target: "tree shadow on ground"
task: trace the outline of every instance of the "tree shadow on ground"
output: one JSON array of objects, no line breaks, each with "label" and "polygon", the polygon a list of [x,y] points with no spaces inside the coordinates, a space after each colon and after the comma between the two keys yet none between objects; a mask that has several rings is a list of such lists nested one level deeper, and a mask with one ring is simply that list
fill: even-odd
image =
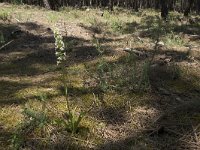
[{"label": "tree shadow on ground", "polygon": [[[33,99],[40,99],[40,93],[37,94],[39,95],[34,95],[18,96],[22,90],[33,86],[31,83],[21,82],[5,80],[0,80],[0,88],[1,92],[0,97],[0,107],[3,106],[14,105],[18,105],[25,104],[28,100]],[[54,98],[55,97],[59,96],[59,94],[54,94],[50,92],[46,92],[46,96],[50,99]],[[45,82],[47,82],[46,80]],[[41,83],[42,85],[42,82]]]},{"label": "tree shadow on ground", "polygon": [[[178,75],[174,75],[179,71],[178,65],[177,68],[173,68],[173,66],[167,66],[167,64],[161,64],[163,65],[158,65],[150,70],[150,83],[152,90],[150,95],[155,95],[156,99],[146,104],[145,105],[158,111],[159,113],[152,118],[145,115],[146,119],[142,118],[145,123],[142,129],[135,130],[129,129],[131,130],[126,137],[118,140],[113,141],[100,145],[98,149],[111,149],[115,150],[119,149],[167,149],[180,149],[185,148],[194,149],[198,149],[198,135],[200,130],[199,125],[199,117],[197,117],[200,113],[199,109],[200,103],[200,95],[198,91],[200,91],[200,86],[196,85],[191,81],[186,79],[187,77],[182,78]],[[181,52],[170,52],[166,55],[172,56],[172,61],[179,63],[187,60],[186,54]],[[197,78],[198,77],[193,77],[192,72],[189,76],[189,79]],[[112,114],[111,112],[111,116],[108,120],[112,121]],[[160,53],[162,54],[167,54],[164,51]],[[127,120],[121,122],[126,124]],[[158,52],[156,55],[161,55]]]},{"label": "tree shadow on ground", "polygon": [[140,51],[145,53],[149,58],[150,59],[154,54],[155,53],[155,58],[153,58],[157,61],[164,61],[166,59],[170,59],[167,61],[174,62],[181,62],[185,61],[187,62],[191,62],[195,61],[191,58],[190,57],[190,52],[189,48],[186,48],[183,50],[182,51],[174,49],[169,49],[164,46],[164,47],[159,48],[156,52],[155,51],[155,49],[144,48],[139,47],[135,47],[136,50]]},{"label": "tree shadow on ground", "polygon": [[[36,31],[44,28],[45,29],[42,25],[38,25],[34,23],[23,23],[23,27],[17,25],[15,26],[9,26],[1,25],[1,28],[5,28],[1,31],[8,37],[5,38],[10,38],[6,42],[10,40],[15,40],[7,46],[5,48],[1,49],[1,53],[2,63],[0,64],[2,69],[0,75],[9,75],[14,74],[22,76],[25,75],[34,75],[44,73],[42,69],[37,67],[37,65],[46,66],[45,72],[47,68],[53,69],[52,68],[56,69],[56,61],[54,43],[54,38],[52,33],[48,37],[40,35],[36,35],[28,31],[30,30],[28,29]],[[88,42],[86,40],[74,37],[64,37],[64,41],[67,43],[71,41],[76,42],[76,45],[72,45],[73,51],[69,53],[69,60],[74,59],[73,63],[77,63],[81,60],[85,61],[89,61],[98,57],[98,53],[94,46],[84,46],[83,44]],[[5,58],[8,57],[9,61]]]},{"label": "tree shadow on ground", "polygon": [[86,143],[82,144],[79,143],[81,142],[76,141],[76,138],[70,138],[70,136],[69,135],[65,135],[67,136],[63,138],[59,138],[56,140],[43,141],[42,139],[40,140],[41,139],[36,139],[28,140],[24,146],[25,147],[29,147],[27,148],[32,147],[30,148],[35,149],[52,150],[56,150],[54,149],[61,150],[67,150],[65,149],[74,150],[80,150],[93,149],[86,146],[87,145]]},{"label": "tree shadow on ground", "polygon": [[[21,145],[22,147],[21,148],[37,149],[50,150],[56,150],[54,149],[63,150],[69,149],[76,150],[80,150],[91,149],[86,146],[88,144],[86,143],[80,144],[80,142],[76,141],[76,138],[71,138],[68,134],[64,133],[62,134],[66,136],[64,138],[62,137],[57,136],[57,139],[53,139],[54,138],[53,136],[51,137],[52,139],[45,139],[43,141],[43,138],[33,139],[35,138],[25,137],[28,139],[25,139],[24,143],[20,143],[23,145]],[[15,143],[12,143],[12,140],[14,140],[14,133],[10,132],[7,131],[0,126],[0,144],[1,148],[3,148],[7,149],[8,147],[8,145],[12,147],[11,145]],[[19,143],[23,141],[16,141],[14,142],[20,142],[14,144],[21,144]]]},{"label": "tree shadow on ground", "polygon": [[[47,30],[44,26],[31,22],[25,23],[12,25],[8,24],[0,24],[0,28],[5,38],[5,44],[8,42],[13,40],[14,41],[0,50],[0,60],[1,58],[0,67],[0,74],[3,79],[0,80],[1,97],[0,104],[1,105],[23,104],[27,101],[27,97],[25,98],[17,98],[16,95],[19,91],[30,87],[35,86],[34,83],[26,82],[22,82],[24,81],[18,79],[26,77],[30,77],[43,75],[50,72],[56,72],[60,69],[56,67],[56,62],[53,33],[47,33],[47,36],[32,33],[32,29],[35,32],[39,31],[42,32],[46,32]],[[75,63],[80,63],[81,60],[89,61],[97,57],[97,53],[93,47],[87,46],[83,48],[78,46],[88,41],[74,37],[64,37],[65,42],[73,41],[77,41],[77,47],[74,47],[75,50],[70,53],[70,59],[78,61],[73,61],[72,65]],[[6,79],[11,78],[17,78],[17,81],[12,81]],[[90,57],[90,59],[86,58]]]},{"label": "tree shadow on ground", "polygon": [[98,107],[96,111],[95,112],[95,117],[99,119],[100,120],[101,120],[107,124],[117,125],[121,125],[125,123],[129,120],[127,113],[127,109],[124,107],[123,106],[119,107],[102,106],[99,109]]},{"label": "tree shadow on ground", "polygon": [[127,34],[132,34],[136,32],[138,27],[139,27],[139,24],[138,23],[134,21],[135,22],[127,23],[125,24],[122,30],[122,33]]},{"label": "tree shadow on ground", "polygon": [[24,83],[22,83],[7,81],[0,80],[0,87],[1,93],[0,106],[4,105],[19,104],[24,103],[27,101],[24,99],[17,99],[15,94],[22,89],[27,87],[31,85]]},{"label": "tree shadow on ground", "polygon": [[[161,112],[160,115],[167,113],[164,118],[157,119],[158,116],[149,119],[148,117],[146,118],[148,121],[145,127],[137,132],[133,129],[129,135],[123,139],[120,139],[115,141],[109,142],[99,146],[99,149],[145,149],[149,148],[156,149],[177,149],[184,144],[188,142],[187,136],[192,135],[194,131],[193,128],[198,129],[199,110],[195,109],[177,110],[172,107],[179,107],[181,101],[193,101],[195,97],[190,97],[190,99],[182,97],[174,103],[174,92],[167,96],[160,91],[156,91],[160,85],[162,88],[161,82],[165,82],[172,79],[164,76],[172,75],[171,74],[170,70],[165,70],[162,65],[161,67],[164,71],[162,74],[160,68],[155,68],[153,78],[157,78],[160,80],[151,80],[151,85],[153,88],[152,95],[154,92],[158,99],[151,103],[151,101],[149,106]],[[33,70],[30,65],[33,63],[46,64],[53,65],[56,61],[53,50],[53,46],[49,52],[49,48],[43,49],[36,47],[36,52],[32,48],[33,52],[28,54],[24,57],[16,58],[11,61],[11,64],[14,65],[19,62],[18,66],[13,67],[20,68],[25,66],[24,72],[17,74],[18,69],[14,70],[10,69],[10,72],[1,72],[2,76],[16,75],[20,75],[22,77],[28,75],[33,76],[35,72],[39,74],[43,74],[45,70],[41,70],[37,68],[30,75],[28,69]],[[115,108],[109,107],[105,107],[100,110],[100,116],[97,116],[97,118],[104,119],[107,124],[122,124],[126,123],[128,119],[124,116],[126,111],[123,107]],[[88,46],[90,47],[89,52],[82,52],[85,53],[83,59],[80,50],[81,52],[82,47],[77,47],[73,50],[75,53],[72,52],[71,59],[74,59],[74,57],[78,57],[75,62],[76,63],[80,62],[80,60],[85,59],[89,57],[96,58],[96,51],[93,56],[93,47]],[[2,88],[4,88],[3,84],[10,85],[7,90],[14,87],[15,91],[11,92],[11,95],[14,94],[23,87],[23,88],[29,86],[28,84],[22,84],[18,87],[15,82],[13,83],[9,83],[6,81],[2,81]],[[30,39],[35,40],[36,43],[32,44],[42,44],[43,39],[47,39],[43,41],[53,41],[53,37],[48,39],[44,37],[39,37],[32,34]],[[66,149],[66,145],[61,142],[55,145],[48,142],[46,149],[56,149],[54,148]],[[180,53],[172,54],[170,51],[169,56],[175,58],[171,59],[177,62],[185,60],[185,53],[183,57],[179,57]],[[11,45],[3,50],[1,54],[7,54],[11,53],[17,42]],[[81,95],[83,91],[78,91],[81,89],[72,89],[74,94],[80,92]],[[188,87],[193,87],[192,83],[187,82],[183,80],[183,84],[188,84]],[[81,147],[75,145],[71,148],[88,149],[85,147]],[[193,147],[197,143],[193,144],[194,140],[193,138],[190,143]],[[195,100],[199,100],[199,94],[196,94]],[[35,143],[36,147],[40,145],[36,141]],[[8,64],[9,60],[2,60]],[[14,51],[20,52],[21,48]],[[86,51],[87,49],[87,45],[84,49]],[[39,55],[41,58],[37,60]],[[125,68],[127,68],[127,64],[125,64]],[[31,49],[26,49],[27,52]],[[166,110],[172,111],[172,113],[167,111]],[[192,124],[188,124],[189,121]],[[1,65],[6,65],[2,63]],[[44,57],[48,56],[49,58]],[[25,35],[28,33],[24,33]],[[39,42],[37,43],[37,39]]]}]

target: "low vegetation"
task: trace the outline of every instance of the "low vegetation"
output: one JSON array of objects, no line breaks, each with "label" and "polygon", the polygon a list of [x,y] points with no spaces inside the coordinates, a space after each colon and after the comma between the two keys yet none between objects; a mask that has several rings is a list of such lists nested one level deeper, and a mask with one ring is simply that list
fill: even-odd
[{"label": "low vegetation", "polygon": [[0,3],[0,61],[0,148],[9,149],[114,149],[199,149],[199,136],[200,130],[199,125],[200,117],[199,113],[200,87],[200,68],[199,37],[200,29],[199,16],[195,14],[190,15],[196,22],[190,22],[188,17],[185,21],[179,18],[185,17],[178,13],[172,13],[169,17],[167,22],[161,19],[159,12],[149,9],[137,12],[115,7],[112,13],[106,9],[102,12],[98,9],[77,9],[65,6],[58,11],[53,11],[34,6],[24,5],[15,5]]}]

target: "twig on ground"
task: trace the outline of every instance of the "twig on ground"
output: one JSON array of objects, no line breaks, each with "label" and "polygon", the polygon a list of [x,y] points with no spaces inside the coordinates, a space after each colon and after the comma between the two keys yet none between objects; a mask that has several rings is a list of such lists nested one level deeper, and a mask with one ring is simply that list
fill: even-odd
[{"label": "twig on ground", "polygon": [[8,42],[7,43],[0,47],[0,50],[4,48],[13,42],[15,40],[12,40]]}]

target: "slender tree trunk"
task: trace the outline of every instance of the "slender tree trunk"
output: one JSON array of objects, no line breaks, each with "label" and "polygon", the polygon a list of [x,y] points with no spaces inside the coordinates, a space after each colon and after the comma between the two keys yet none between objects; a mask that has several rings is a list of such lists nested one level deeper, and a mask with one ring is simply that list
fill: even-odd
[{"label": "slender tree trunk", "polygon": [[194,0],[189,0],[189,2],[187,3],[189,3],[185,11],[184,12],[184,16],[186,16],[186,18],[189,14],[191,10],[193,3],[194,5]]},{"label": "slender tree trunk", "polygon": [[45,8],[50,10],[51,9],[50,4],[48,0],[43,0],[43,3]]},{"label": "slender tree trunk", "polygon": [[110,11],[113,11],[113,1],[111,0],[109,0],[109,7]]},{"label": "slender tree trunk", "polygon": [[197,3],[197,11],[200,15],[200,0],[198,0]]},{"label": "slender tree trunk", "polygon": [[166,22],[166,20],[168,16],[169,11],[168,8],[168,1],[166,0],[161,0],[161,16]]}]

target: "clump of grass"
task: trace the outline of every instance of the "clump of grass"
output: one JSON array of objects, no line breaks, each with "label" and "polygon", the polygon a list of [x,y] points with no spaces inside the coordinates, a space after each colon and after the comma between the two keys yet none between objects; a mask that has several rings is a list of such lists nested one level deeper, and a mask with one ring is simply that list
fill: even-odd
[{"label": "clump of grass", "polygon": [[148,61],[146,61],[143,66],[142,71],[142,73],[140,77],[138,89],[141,90],[146,90],[150,88],[149,72],[150,70],[150,62]]},{"label": "clump of grass", "polygon": [[65,98],[67,102],[67,112],[65,113],[64,114],[62,118],[56,118],[56,119],[55,123],[59,126],[63,126],[65,130],[72,134],[72,135],[75,134],[80,133],[78,132],[82,131],[80,130],[85,128],[81,126],[81,123],[84,118],[92,109],[96,101],[96,98],[94,94],[93,93],[94,98],[94,102],[92,103],[88,109],[83,111],[79,109],[79,108],[75,106],[75,108],[72,107],[69,102],[68,99],[67,89],[65,89]]},{"label": "clump of grass", "polygon": [[113,19],[115,20],[112,20],[111,24],[111,28],[113,32],[117,32],[120,33],[122,31],[123,27],[123,23],[118,19]]},{"label": "clump of grass", "polygon": [[131,52],[121,60],[122,66],[120,70],[120,67],[118,65],[114,67],[116,68],[114,73],[112,74],[118,74],[116,80],[118,84],[117,84],[119,88],[125,87],[132,91],[146,91],[150,89],[150,81],[149,79],[150,63],[148,59],[144,64],[137,63],[137,61],[135,53]]},{"label": "clump of grass", "polygon": [[0,12],[0,20],[5,21],[3,22],[8,21],[11,19],[11,16],[9,12],[7,11],[3,11],[5,10],[1,11]]},{"label": "clump of grass", "polygon": [[100,40],[94,36],[93,37],[92,42],[94,46],[100,55],[101,55],[105,52],[104,51],[101,44]]},{"label": "clump of grass", "polygon": [[10,144],[11,149],[13,149],[17,150],[21,149],[25,141],[24,137],[21,132],[22,132],[18,127],[17,131],[13,134],[11,141],[11,146]]},{"label": "clump of grass", "polygon": [[80,124],[82,120],[86,114],[87,113],[82,111],[79,113],[76,108],[76,107],[73,109],[70,107],[68,99],[67,89],[65,89],[65,97],[67,102],[67,106],[68,112],[66,115],[65,119],[62,119],[61,122],[62,123],[64,124],[66,130],[72,133],[73,134],[77,133],[79,129],[80,125]]},{"label": "clump of grass", "polygon": [[47,18],[48,22],[51,23],[55,24],[58,20],[59,19],[58,15],[55,14],[57,13],[48,13]]},{"label": "clump of grass", "polygon": [[97,74],[98,76],[100,89],[105,92],[106,92],[107,89],[108,91],[109,85],[108,80],[110,76],[112,71],[111,72],[111,68],[109,64],[103,59],[102,59],[97,66]]},{"label": "clump of grass", "polygon": [[177,35],[173,32],[172,32],[166,36],[165,39],[166,44],[173,46],[183,46],[185,43],[183,39],[178,35]]},{"label": "clump of grass", "polygon": [[101,33],[101,29],[102,23],[95,18],[91,18],[90,17],[89,22],[91,26],[90,28],[91,28],[94,33]]},{"label": "clump of grass", "polygon": [[108,20],[112,17],[111,16],[110,12],[106,10],[105,12],[104,10],[104,14],[103,17]]},{"label": "clump of grass", "polygon": [[86,113],[87,112],[82,112],[82,110],[79,114],[76,109],[76,108],[74,109],[69,113],[68,118],[66,123],[65,121],[65,128],[70,132],[73,134],[77,133],[80,127],[80,124],[83,118],[85,117]]},{"label": "clump of grass", "polygon": [[71,14],[73,17],[74,18],[76,19],[80,17],[80,16],[79,12],[75,11],[74,10]]},{"label": "clump of grass", "polygon": [[50,120],[47,114],[48,111],[47,106],[47,97],[44,93],[43,95],[40,95],[40,99],[41,107],[36,110],[31,108],[31,106],[26,106],[23,111],[24,118],[23,122],[18,125],[15,131],[11,140],[11,147],[14,149],[21,149],[24,145],[27,137],[37,129],[40,133],[41,138],[42,137],[46,137],[45,133],[46,134],[47,133],[45,127],[46,126],[50,123]]}]

